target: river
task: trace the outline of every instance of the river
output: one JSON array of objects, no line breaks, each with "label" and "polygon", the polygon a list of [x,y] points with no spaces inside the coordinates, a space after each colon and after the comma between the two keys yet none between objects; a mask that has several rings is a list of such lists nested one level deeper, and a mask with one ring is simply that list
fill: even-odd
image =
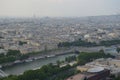
[{"label": "river", "polygon": [[[77,55],[75,54],[63,54],[65,55],[61,55],[49,58],[42,59],[31,61],[33,62],[24,63],[20,64],[5,68],[6,69],[3,69],[4,72],[9,75],[9,74],[16,75],[22,74],[23,72],[27,70],[31,70],[39,68],[44,65],[51,63],[56,63],[57,60],[65,60],[65,56],[66,57],[74,55]],[[104,47],[93,47],[89,48],[75,48],[80,51],[85,51],[92,52],[99,51],[101,49],[106,49],[104,51],[107,53],[111,53],[115,54],[116,53],[116,49],[112,47],[110,48],[109,46],[108,48]]]},{"label": "river", "polygon": [[56,63],[57,60],[65,60],[65,56],[66,57],[74,55],[77,55],[75,54],[63,54],[65,55],[61,55],[53,57],[43,59],[35,60],[31,62],[24,63],[15,65],[10,67],[8,67],[2,70],[7,74],[10,75],[10,74],[14,75],[18,75],[23,73],[24,71],[29,70],[40,68],[41,66],[51,63]]}]

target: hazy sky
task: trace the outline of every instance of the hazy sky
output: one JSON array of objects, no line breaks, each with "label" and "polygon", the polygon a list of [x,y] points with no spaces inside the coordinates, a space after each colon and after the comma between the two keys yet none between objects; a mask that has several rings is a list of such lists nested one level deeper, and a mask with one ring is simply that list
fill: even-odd
[{"label": "hazy sky", "polygon": [[120,0],[0,0],[0,16],[27,16],[27,17],[35,15],[38,16],[43,16],[60,17],[71,17],[88,16],[102,15],[119,14],[120,12]]}]

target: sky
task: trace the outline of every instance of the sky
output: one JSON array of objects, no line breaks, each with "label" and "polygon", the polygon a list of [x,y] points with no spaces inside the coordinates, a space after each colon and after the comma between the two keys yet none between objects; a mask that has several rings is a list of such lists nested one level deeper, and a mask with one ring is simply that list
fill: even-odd
[{"label": "sky", "polygon": [[43,17],[47,16],[52,17],[73,17],[90,16],[105,15],[120,14],[120,0],[0,0],[0,16],[10,16],[14,17],[12,16],[19,17],[29,17],[36,16]]}]

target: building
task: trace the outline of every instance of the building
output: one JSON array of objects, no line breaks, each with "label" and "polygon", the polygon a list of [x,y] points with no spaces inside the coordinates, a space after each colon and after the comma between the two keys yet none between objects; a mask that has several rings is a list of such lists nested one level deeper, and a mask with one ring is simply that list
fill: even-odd
[{"label": "building", "polygon": [[91,67],[85,66],[77,66],[77,70],[79,70],[81,72],[85,72]]},{"label": "building", "polygon": [[84,80],[85,77],[86,76],[80,73],[79,74],[72,76],[65,80]]},{"label": "building", "polygon": [[7,51],[3,49],[0,49],[0,54],[2,54],[6,55],[7,53]]},{"label": "building", "polygon": [[85,72],[82,72],[73,76],[70,77],[65,80],[106,80],[110,75],[110,70],[105,69],[101,67],[97,67],[95,68],[91,68],[87,70],[89,71]]}]

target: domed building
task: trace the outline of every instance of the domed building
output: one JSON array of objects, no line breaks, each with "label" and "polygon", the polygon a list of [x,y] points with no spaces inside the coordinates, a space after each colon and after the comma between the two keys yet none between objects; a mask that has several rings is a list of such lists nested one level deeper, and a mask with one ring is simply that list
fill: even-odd
[{"label": "domed building", "polygon": [[87,72],[82,72],[78,74],[72,76],[65,80],[106,80],[108,76],[109,78],[110,74],[110,70],[105,69],[102,67],[93,67],[95,68],[91,68],[86,71]]}]

